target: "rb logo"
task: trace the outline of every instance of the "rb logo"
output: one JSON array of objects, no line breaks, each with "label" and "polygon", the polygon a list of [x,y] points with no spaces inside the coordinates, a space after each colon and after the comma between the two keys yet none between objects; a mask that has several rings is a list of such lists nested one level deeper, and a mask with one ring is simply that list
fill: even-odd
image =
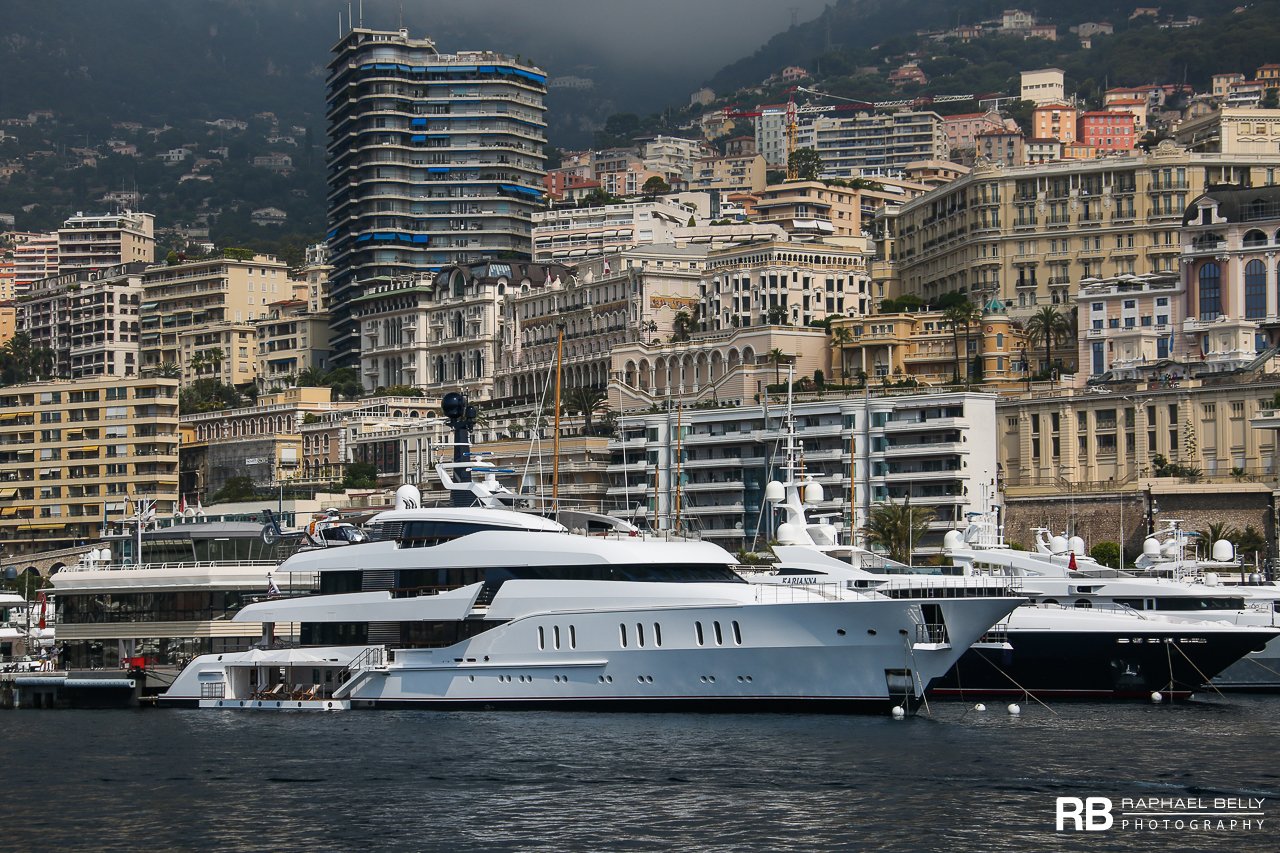
[{"label": "rb logo", "polygon": [[1056,831],[1063,831],[1067,822],[1072,821],[1074,831],[1104,831],[1112,828],[1114,821],[1111,814],[1112,804],[1110,798],[1102,797],[1079,798],[1075,797],[1058,797],[1056,801]]}]

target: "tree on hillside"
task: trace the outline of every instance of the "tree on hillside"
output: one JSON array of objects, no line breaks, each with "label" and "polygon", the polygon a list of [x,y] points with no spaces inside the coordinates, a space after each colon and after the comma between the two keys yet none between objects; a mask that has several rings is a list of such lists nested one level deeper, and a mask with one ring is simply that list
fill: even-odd
[{"label": "tree on hillside", "polygon": [[661,195],[671,192],[671,187],[661,176],[655,175],[647,179],[642,186],[642,191],[645,198],[652,201],[657,195]]},{"label": "tree on hillside", "polygon": [[791,152],[788,158],[788,173],[794,175],[796,180],[811,181],[818,179],[822,169],[822,162],[818,152],[811,148],[800,148]]}]

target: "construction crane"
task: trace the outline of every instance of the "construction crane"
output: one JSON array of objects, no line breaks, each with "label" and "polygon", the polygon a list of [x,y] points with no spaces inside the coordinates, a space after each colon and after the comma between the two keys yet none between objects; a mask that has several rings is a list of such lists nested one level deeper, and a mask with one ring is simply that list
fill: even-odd
[{"label": "construction crane", "polygon": [[795,90],[820,97],[844,101],[870,109],[893,109],[908,106],[925,106],[937,103],[951,103],[973,100],[977,97],[973,94],[941,95],[924,95],[911,99],[904,99],[888,101],[871,102],[836,95],[802,87],[795,87]]}]

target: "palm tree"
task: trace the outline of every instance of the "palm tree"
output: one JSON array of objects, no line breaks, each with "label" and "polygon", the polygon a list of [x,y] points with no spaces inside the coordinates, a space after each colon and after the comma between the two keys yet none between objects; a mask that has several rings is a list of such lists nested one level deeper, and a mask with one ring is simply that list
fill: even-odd
[{"label": "palm tree", "polygon": [[198,378],[203,368],[207,362],[205,354],[202,352],[198,352],[190,359],[189,366],[193,372]]},{"label": "palm tree", "polygon": [[1046,356],[1045,363],[1046,373],[1052,369],[1052,343],[1061,336],[1065,328],[1065,320],[1059,311],[1050,304],[1042,307],[1026,322],[1026,330],[1034,343],[1041,340],[1044,344]]},{"label": "palm tree", "polygon": [[27,332],[18,332],[0,348],[0,381],[4,384],[18,384],[52,376],[54,370],[55,354],[47,348],[34,346],[30,336]]},{"label": "palm tree", "polygon": [[673,341],[679,342],[688,341],[690,337],[690,333],[694,326],[694,320],[688,312],[683,310],[676,313],[673,319]]},{"label": "palm tree", "polygon": [[789,318],[787,310],[784,306],[778,306],[770,307],[766,314],[766,323],[769,325],[789,325]]},{"label": "palm tree", "polygon": [[911,507],[908,498],[903,504],[895,504],[891,501],[873,505],[866,525],[863,531],[869,544],[882,547],[891,559],[905,563],[910,563],[912,549],[927,534],[929,522],[934,518],[934,509],[927,507]]},{"label": "palm tree", "polygon": [[161,364],[156,371],[156,375],[162,378],[180,378],[181,374],[181,370],[177,364],[170,361],[168,361]]},{"label": "palm tree", "polygon": [[1213,544],[1220,540],[1227,540],[1234,543],[1241,538],[1241,531],[1227,522],[1213,522],[1198,533],[1201,539],[1206,542],[1206,548],[1211,550]]},{"label": "palm tree", "polygon": [[207,353],[206,357],[207,363],[213,367],[215,374],[220,375],[221,365],[225,357],[223,349],[219,347],[213,347]]},{"label": "palm tree", "polygon": [[582,434],[587,435],[593,434],[593,415],[603,409],[607,399],[607,394],[603,388],[591,386],[579,386],[571,389],[565,394],[564,403],[566,409],[570,414],[581,412],[584,419]]},{"label": "palm tree", "polygon": [[1241,556],[1252,555],[1253,562],[1258,562],[1258,555],[1267,553],[1268,545],[1266,538],[1253,525],[1249,525],[1239,533],[1236,542],[1238,551]]},{"label": "palm tree", "polygon": [[847,380],[848,376],[848,372],[845,354],[845,347],[852,343],[853,337],[852,333],[848,327],[844,326],[840,326],[831,330],[832,342],[835,347],[839,350],[840,374],[843,382]]},{"label": "palm tree", "polygon": [[980,329],[982,321],[982,311],[979,306],[966,299],[957,306],[959,317],[964,326],[965,353],[966,371],[966,387],[973,374],[973,361],[969,356],[971,329],[976,324]]},{"label": "palm tree", "polygon": [[325,371],[315,366],[308,366],[297,374],[295,378],[295,387],[319,387],[324,385],[328,377]]},{"label": "palm tree", "polygon": [[778,348],[772,348],[767,355],[767,359],[775,366],[775,385],[780,384],[780,365],[788,360],[788,355]]},{"label": "palm tree", "polygon": [[960,368],[959,325],[963,323],[967,325],[968,311],[960,304],[956,304],[945,309],[943,313],[943,319],[951,328],[953,339],[954,366],[953,371],[953,382],[960,383]]}]

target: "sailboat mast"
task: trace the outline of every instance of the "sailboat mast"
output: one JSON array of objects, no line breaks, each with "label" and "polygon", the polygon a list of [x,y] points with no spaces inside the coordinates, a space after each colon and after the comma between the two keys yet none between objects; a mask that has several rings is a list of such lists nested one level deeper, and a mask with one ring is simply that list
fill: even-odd
[{"label": "sailboat mast", "polygon": [[555,385],[554,409],[553,454],[553,508],[558,510],[558,496],[560,457],[561,399],[562,364],[564,324],[557,324],[557,343]]}]

